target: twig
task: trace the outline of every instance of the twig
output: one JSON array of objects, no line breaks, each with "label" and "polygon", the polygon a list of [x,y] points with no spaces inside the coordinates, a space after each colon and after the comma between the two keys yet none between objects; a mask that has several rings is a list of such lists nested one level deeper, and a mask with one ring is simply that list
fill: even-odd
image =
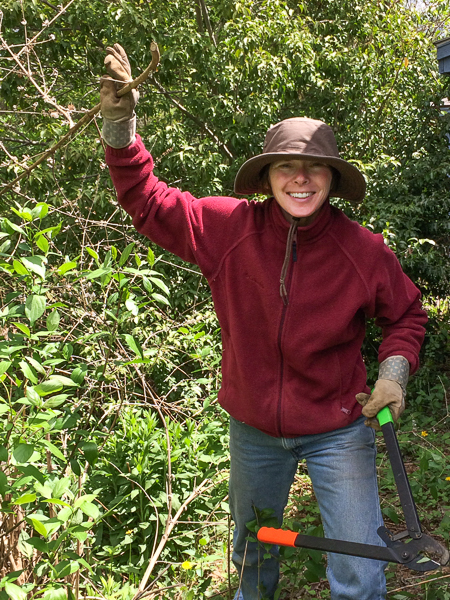
[{"label": "twig", "polygon": [[208,11],[204,0],[199,0],[200,6],[202,11],[203,17],[205,21],[209,36],[215,48],[217,48],[217,43],[213,33],[211,23],[209,17]]},{"label": "twig", "polygon": [[[26,44],[20,51],[17,55],[18,58],[25,50],[27,48],[31,47],[40,35],[56,20],[64,13],[75,0],[70,0],[67,5],[60,10],[49,22],[45,23],[44,27],[30,40]],[[58,7],[55,7],[50,4],[46,2],[48,5],[58,11]]]},{"label": "twig", "polygon": [[183,512],[192,501],[204,491],[205,491],[216,485],[206,478],[189,496],[185,501],[172,519],[167,522],[166,529],[155,552],[152,557],[142,579],[137,592],[132,600],[139,600],[143,595],[147,582],[166,543],[173,529],[177,523],[179,518]]},{"label": "twig", "polygon": [[[40,158],[27,168],[14,180],[5,186],[0,191],[0,196],[10,190],[22,179],[43,162],[50,156],[55,153],[57,149],[64,145],[69,138],[84,125],[90,122],[93,117],[100,111],[101,105],[100,103],[91,109],[52,147],[40,156]],[[124,95],[146,80],[151,72],[156,70],[159,61],[160,55],[158,47],[156,43],[152,42],[150,46],[152,57],[152,61],[142,74],[119,90],[116,94],[120,97]]]},{"label": "twig", "polygon": [[184,114],[193,121],[205,132],[210,135],[222,151],[227,158],[234,159],[234,157],[232,153],[229,149],[214,133],[207,124],[203,122],[197,117],[188,111],[187,109],[171,96],[171,95],[160,83],[153,79],[154,86],[164,95]]},{"label": "twig", "polygon": [[71,118],[70,113],[62,107],[53,99],[49,96],[46,90],[42,89],[32,76],[31,69],[29,66],[28,71],[17,57],[19,56],[14,54],[9,46],[0,34],[0,40],[3,48],[7,50],[22,72],[27,77],[37,90],[44,100],[44,101],[52,106],[66,118],[70,126],[72,126],[73,122]]},{"label": "twig", "polygon": [[415,583],[388,591],[388,595],[392,594],[396,592],[402,591],[408,588],[415,587],[419,585],[423,585],[432,582],[444,579],[450,578],[450,574],[430,579],[424,580],[415,582]]}]

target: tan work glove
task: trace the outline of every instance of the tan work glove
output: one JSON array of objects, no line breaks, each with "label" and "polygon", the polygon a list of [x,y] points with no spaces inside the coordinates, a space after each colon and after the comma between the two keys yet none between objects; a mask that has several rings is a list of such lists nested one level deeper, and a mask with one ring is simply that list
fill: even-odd
[{"label": "tan work glove", "polygon": [[395,381],[384,379],[378,379],[375,384],[372,394],[360,393],[356,395],[356,399],[363,407],[362,413],[366,418],[365,424],[377,430],[381,430],[376,416],[380,410],[388,405],[395,423],[405,409],[405,403],[403,390],[400,384]]},{"label": "tan work glove", "polygon": [[122,81],[126,83],[132,81],[131,68],[126,52],[117,42],[113,47],[107,47],[107,55],[104,62],[108,75],[101,78],[100,83],[100,93],[101,111],[103,118],[117,123],[132,119],[134,115],[134,109],[139,98],[139,93],[135,89],[119,98],[116,93],[123,85]]}]

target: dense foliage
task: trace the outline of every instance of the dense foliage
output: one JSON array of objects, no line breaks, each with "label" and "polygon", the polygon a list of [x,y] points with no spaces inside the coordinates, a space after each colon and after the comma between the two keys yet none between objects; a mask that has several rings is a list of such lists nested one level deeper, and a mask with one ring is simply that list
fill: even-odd
[{"label": "dense foliage", "polygon": [[[137,235],[118,206],[106,167],[98,117],[10,190],[0,190],[0,314],[2,337],[0,341],[0,497],[0,598],[60,600],[68,597],[133,598],[148,565],[150,597],[228,597],[229,526],[226,495],[227,443],[226,416],[215,403],[220,380],[220,334],[206,283],[195,266],[184,264]],[[367,200],[357,209],[341,203],[345,212],[385,238],[422,291],[431,318],[421,373],[412,381],[409,419],[403,427],[402,448],[414,469],[413,489],[425,524],[449,540],[448,410],[446,395],[449,350],[450,240],[450,153],[447,136],[450,120],[440,109],[442,97],[450,96],[448,80],[438,77],[433,38],[447,36],[450,10],[445,2],[432,2],[421,8],[380,0],[279,0],[205,1],[81,0],[57,6],[45,0],[4,0],[0,17],[0,177],[3,184],[10,182],[40,153],[51,147],[97,100],[105,47],[117,41],[127,49],[135,76],[150,62],[150,40],[160,44],[161,64],[154,80],[142,86],[138,108],[139,132],[155,156],[157,173],[170,183],[199,195],[232,193],[235,172],[246,158],[260,151],[266,128],[284,118],[303,114],[332,124],[343,156],[355,162],[368,178]],[[283,570],[295,597],[330,597],[326,588],[313,586],[324,574],[323,557],[304,551],[296,556],[285,552]],[[288,517],[293,528],[321,530],[310,487],[298,485],[299,509],[293,503]],[[381,467],[384,516],[395,524],[400,510],[393,503],[393,484],[382,460]],[[371,379],[375,376],[378,332],[370,322],[365,353]],[[450,595],[439,583],[427,585],[427,598],[449,599]],[[406,590],[392,598],[410,598]]]}]

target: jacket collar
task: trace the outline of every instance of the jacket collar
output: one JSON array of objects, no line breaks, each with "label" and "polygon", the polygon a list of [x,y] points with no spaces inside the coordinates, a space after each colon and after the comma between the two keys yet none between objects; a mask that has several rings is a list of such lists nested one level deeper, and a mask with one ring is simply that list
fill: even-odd
[{"label": "jacket collar", "polygon": [[[333,215],[332,208],[328,200],[323,204],[317,217],[312,224],[303,227],[299,226],[297,229],[297,245],[313,243],[323,236],[331,224]],[[269,198],[271,217],[275,232],[280,241],[286,242],[291,223],[286,220],[281,208],[274,198]]]}]

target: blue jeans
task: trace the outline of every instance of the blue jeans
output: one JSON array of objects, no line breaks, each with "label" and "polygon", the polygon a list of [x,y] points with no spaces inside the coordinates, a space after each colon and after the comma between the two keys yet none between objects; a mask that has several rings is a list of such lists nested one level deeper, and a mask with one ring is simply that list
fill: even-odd
[{"label": "blue jeans", "polygon": [[[347,427],[326,433],[289,438],[275,438],[232,418],[230,424],[230,447],[231,463],[229,488],[231,513],[235,524],[233,560],[241,579],[240,590],[236,593],[235,600],[255,600],[273,597],[279,578],[278,558],[263,560],[257,543],[244,540],[250,534],[245,525],[256,517],[252,505],[260,509],[272,509],[281,526],[290,488],[294,480],[299,460],[305,459],[319,507],[326,537],[376,545],[384,545],[377,533],[377,528],[383,524],[377,487],[375,435],[373,429],[365,426],[363,417]],[[376,560],[328,553],[327,575],[331,590],[331,600],[383,600],[386,594],[385,569],[386,563]]]}]

